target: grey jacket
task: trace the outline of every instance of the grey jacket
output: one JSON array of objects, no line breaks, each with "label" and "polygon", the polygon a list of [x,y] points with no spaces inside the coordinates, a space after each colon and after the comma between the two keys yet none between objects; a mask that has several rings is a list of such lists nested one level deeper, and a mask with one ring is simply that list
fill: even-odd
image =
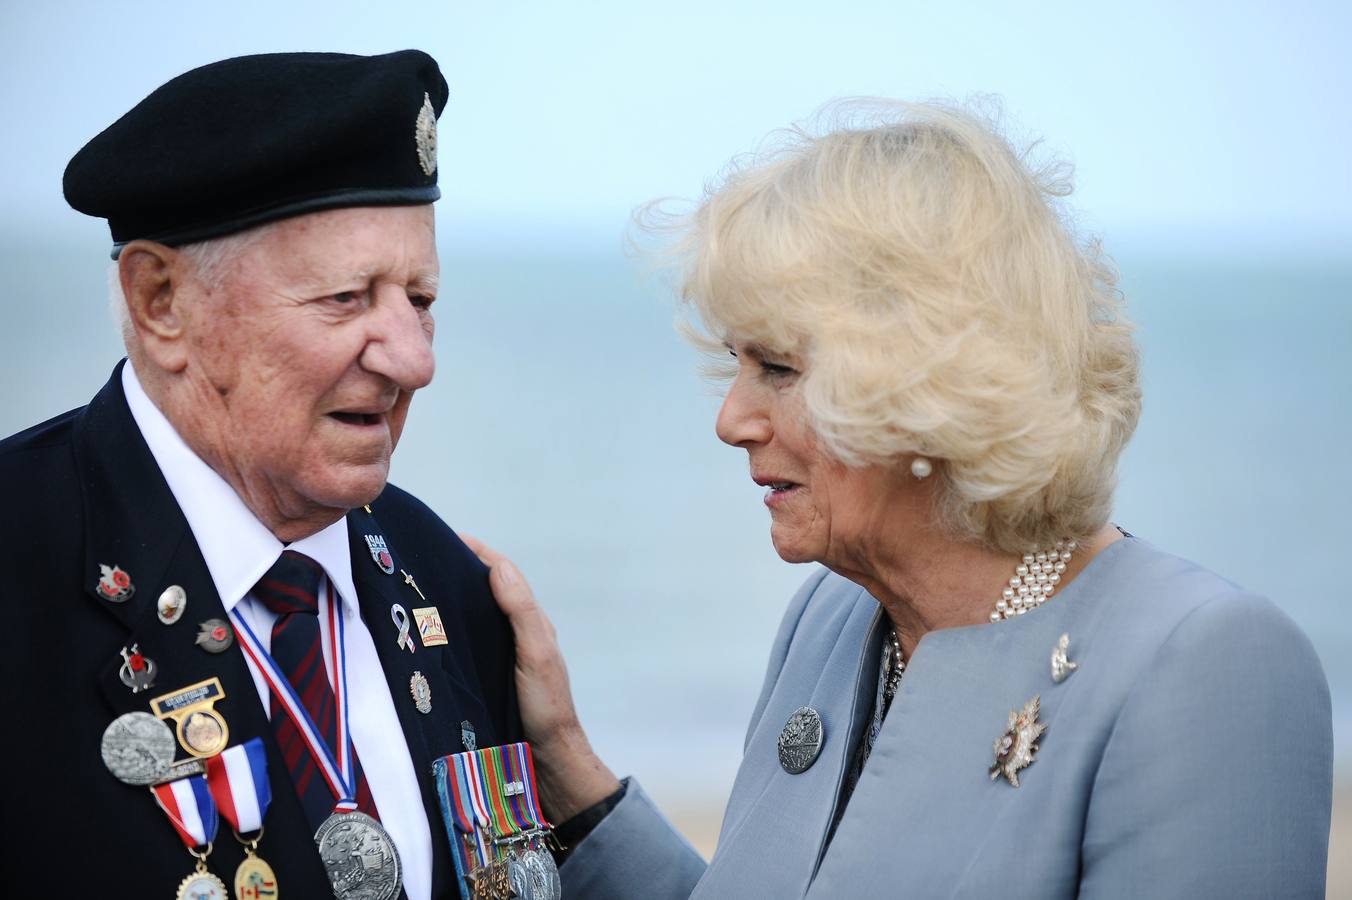
[{"label": "grey jacket", "polygon": [[[1193,564],[1130,537],[1110,546],[1046,606],[1007,622],[931,632],[919,643],[855,792],[829,845],[826,840],[849,762],[875,691],[883,628],[879,604],[856,585],[824,570],[811,577],[792,601],[776,638],[713,860],[708,865],[676,834],[637,784],[576,850],[562,869],[565,898],[607,898],[1038,898],[1323,898],[1332,790],[1331,711],[1326,679],[1309,641],[1277,607]],[[1046,725],[1034,763],[1020,772],[1020,788],[987,775],[1010,713],[1040,695],[1040,721]],[[824,744],[817,762],[802,774],[790,775],[778,764],[777,739],[788,717],[801,705],[816,708],[824,724]],[[1063,632],[1078,669],[1059,685],[1051,679],[1050,654]]]}]

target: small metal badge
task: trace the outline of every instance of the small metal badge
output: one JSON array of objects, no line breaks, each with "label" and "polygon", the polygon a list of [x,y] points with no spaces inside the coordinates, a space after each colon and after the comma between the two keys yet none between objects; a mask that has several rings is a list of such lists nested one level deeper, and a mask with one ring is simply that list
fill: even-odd
[{"label": "small metal badge", "polygon": [[157,615],[162,624],[171,625],[177,622],[182,616],[186,608],[186,592],[180,585],[171,585],[162,592],[157,601]]},{"label": "small metal badge", "polygon": [[420,713],[429,714],[432,709],[430,685],[427,678],[419,671],[415,671],[410,679],[410,691],[414,701],[415,707]]},{"label": "small metal badge", "polygon": [[1070,639],[1068,633],[1061,635],[1051,654],[1051,675],[1054,683],[1060,683],[1066,680],[1078,667],[1078,663],[1068,659],[1067,652]]},{"label": "small metal badge", "polygon": [[121,715],[106,727],[102,737],[101,753],[104,764],[117,779],[127,784],[139,786],[152,784],[160,780],[172,765],[175,754],[175,742],[173,732],[165,723],[148,713],[137,711]]},{"label": "small metal badge", "polygon": [[466,751],[474,751],[477,747],[477,742],[476,733],[473,724],[467,720],[460,722],[462,743]]},{"label": "small metal badge", "polygon": [[221,653],[232,647],[234,640],[233,630],[227,622],[218,618],[212,618],[199,623],[199,630],[194,639],[195,644],[201,647],[208,652],[215,654]]},{"label": "small metal badge", "polygon": [[111,566],[100,564],[101,576],[96,586],[96,593],[105,600],[116,603],[121,603],[131,598],[136,591],[129,574],[116,565]]},{"label": "small metal badge", "polygon": [[411,653],[415,652],[415,645],[410,633],[410,619],[407,612],[402,605],[396,603],[391,606],[391,619],[398,628],[397,645],[399,649],[406,649]]},{"label": "small metal badge", "polygon": [[425,175],[432,176],[437,170],[437,127],[436,114],[429,94],[425,92],[424,99],[415,123],[415,144],[420,167]]},{"label": "small metal badge", "polygon": [[383,536],[378,534],[368,534],[364,536],[372,559],[384,574],[389,575],[394,573],[394,561]]},{"label": "small metal badge", "polygon": [[133,644],[130,648],[124,647],[119,652],[123,660],[118,672],[120,680],[136,694],[153,687],[158,670],[154,661],[139,652],[139,644]]},{"label": "small metal badge", "polygon": [[824,734],[822,721],[818,712],[810,707],[801,707],[789,717],[778,739],[778,755],[781,766],[790,774],[800,774],[812,766],[820,755]]},{"label": "small metal badge", "polygon": [[1035,696],[1019,711],[1010,710],[1006,731],[994,744],[995,759],[989,771],[991,781],[1003,775],[1014,788],[1020,787],[1018,772],[1035,762],[1034,754],[1039,750],[1037,741],[1046,730],[1046,725],[1037,721],[1040,707],[1040,696]]},{"label": "small metal badge", "polygon": [[175,722],[178,741],[190,755],[202,758],[218,755],[226,747],[229,735],[228,725],[222,716],[214,710],[214,703],[226,697],[219,678],[213,677],[153,699],[150,704],[153,713],[160,719],[171,719]]},{"label": "small metal badge", "polygon": [[435,607],[414,608],[413,613],[420,638],[424,647],[430,647],[448,644],[447,636],[436,606]]}]

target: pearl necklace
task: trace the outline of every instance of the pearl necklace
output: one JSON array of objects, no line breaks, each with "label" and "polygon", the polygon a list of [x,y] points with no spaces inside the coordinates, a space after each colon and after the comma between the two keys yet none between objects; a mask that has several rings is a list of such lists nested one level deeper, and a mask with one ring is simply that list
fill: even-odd
[{"label": "pearl necklace", "polygon": [[1078,546],[1076,541],[1057,541],[1052,549],[1046,551],[1036,548],[1023,556],[1014,576],[1009,581],[990,616],[990,622],[997,622],[1023,614],[1043,604],[1053,593]]}]

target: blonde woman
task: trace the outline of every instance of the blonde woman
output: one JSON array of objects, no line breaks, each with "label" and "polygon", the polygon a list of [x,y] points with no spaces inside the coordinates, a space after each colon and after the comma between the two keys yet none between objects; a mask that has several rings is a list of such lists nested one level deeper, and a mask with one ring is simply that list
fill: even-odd
[{"label": "blonde woman", "polygon": [[1141,410],[1137,354],[1108,265],[1092,242],[1077,242],[1059,202],[1070,190],[1063,168],[1031,165],[980,115],[936,105],[877,104],[836,110],[843,120],[819,133],[791,129],[766,153],[738,167],[675,227],[684,291],[704,338],[734,365],[716,433],[748,456],[751,478],[765,487],[772,543],[784,560],[822,564],[791,601],[775,643],[714,857],[707,866],[670,828],[634,780],[621,784],[591,750],[574,710],[552,630],[511,563],[484,547],[496,592],[517,633],[519,695],[548,807],[572,850],[562,869],[565,896],[583,898],[1149,898],[1323,897],[1331,794],[1331,716],[1326,681],[1308,639],[1271,603],[1109,524],[1117,461]]}]

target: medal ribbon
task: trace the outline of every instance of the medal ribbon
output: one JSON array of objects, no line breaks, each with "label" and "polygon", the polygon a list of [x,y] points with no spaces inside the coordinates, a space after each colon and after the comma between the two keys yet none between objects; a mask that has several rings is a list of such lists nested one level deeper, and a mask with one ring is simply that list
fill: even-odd
[{"label": "medal ribbon", "polygon": [[236,606],[229,614],[242,648],[269,685],[273,696],[293,722],[335,798],[335,811],[344,812],[357,809],[352,761],[353,755],[348,716],[348,694],[346,678],[345,639],[343,617],[336,612],[338,606],[331,583],[324,579],[327,589],[320,592],[319,605],[321,639],[331,662],[328,675],[335,696],[337,747],[337,755],[328,747],[300,699],[271,656],[264,649]]},{"label": "medal ribbon", "polygon": [[262,738],[256,737],[244,744],[232,746],[217,756],[206,759],[208,784],[212,795],[221,813],[239,835],[259,831],[271,800],[270,784],[267,775],[267,758]]},{"label": "medal ribbon", "polygon": [[489,816],[498,836],[507,836],[515,833],[516,829],[506,809],[505,785],[501,776],[501,769],[495,764],[500,755],[500,748],[495,747],[472,751],[471,757],[483,787]]},{"label": "medal ribbon", "polygon": [[536,828],[552,829],[552,825],[547,821],[539,804],[537,781],[533,761],[533,755],[529,744],[524,742],[511,745],[515,753],[521,778],[525,785],[526,790],[523,796],[529,811],[532,825]]},{"label": "medal ribbon", "polygon": [[[515,745],[508,745],[500,748],[495,748],[495,767],[501,774],[501,782],[504,787],[503,795],[506,802],[507,811],[510,816],[516,832],[521,833],[531,830],[532,825],[525,801],[525,782],[517,768],[516,762]],[[504,789],[513,782],[520,783],[522,790],[517,794],[511,794]]]},{"label": "medal ribbon", "polygon": [[219,822],[217,807],[203,775],[193,775],[164,784],[154,785],[151,789],[157,803],[166,814],[180,837],[189,850],[207,846],[214,842]]},{"label": "medal ribbon", "polygon": [[475,788],[470,764],[468,759],[469,753],[462,753],[450,757],[454,767],[460,800],[466,808],[467,832],[473,835],[474,844],[480,865],[487,865],[492,861],[493,855],[488,844],[485,829],[489,822],[482,799]]}]

